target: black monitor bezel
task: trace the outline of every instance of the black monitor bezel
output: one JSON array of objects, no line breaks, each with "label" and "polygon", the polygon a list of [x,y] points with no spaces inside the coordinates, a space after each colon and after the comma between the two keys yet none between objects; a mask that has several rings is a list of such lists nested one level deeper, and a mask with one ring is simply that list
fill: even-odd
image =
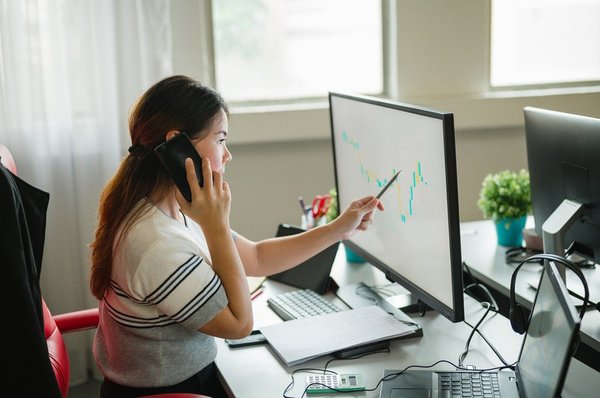
[{"label": "black monitor bezel", "polygon": [[[458,200],[458,185],[456,165],[454,118],[453,114],[424,107],[386,99],[356,94],[329,92],[328,96],[330,119],[330,129],[334,166],[335,188],[339,192],[337,169],[337,161],[334,134],[334,123],[332,101],[333,96],[385,107],[441,120],[443,124],[443,134],[445,163],[446,193],[446,199],[448,214],[448,232],[450,252],[451,280],[451,286],[453,293],[453,308],[451,308],[394,270],[351,240],[343,241],[347,246],[384,273],[389,280],[398,282],[424,303],[454,323],[464,321],[464,305],[460,232],[460,224]],[[340,205],[338,196],[338,209]]]}]

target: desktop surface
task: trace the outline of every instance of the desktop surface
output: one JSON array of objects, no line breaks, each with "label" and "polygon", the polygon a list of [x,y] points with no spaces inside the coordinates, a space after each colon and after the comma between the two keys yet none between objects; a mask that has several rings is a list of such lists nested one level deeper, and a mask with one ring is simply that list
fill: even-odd
[{"label": "desktop surface", "polygon": [[[492,222],[488,220],[461,223],[461,235],[463,260],[470,268],[476,278],[481,280],[495,289],[499,292],[508,296],[510,288],[510,279],[514,270],[518,264],[507,264],[505,257],[507,248],[497,245],[494,227]],[[535,290],[530,285],[537,285],[542,269],[538,264],[525,264],[516,281],[516,297],[518,302],[530,308],[535,296]],[[590,287],[590,300],[595,303],[600,299],[600,269],[581,269]],[[596,340],[600,340],[600,311],[587,310],[582,327],[588,322],[590,327],[587,331]],[[570,272],[568,272],[566,286],[578,294],[583,295],[583,290],[580,280]],[[528,219],[528,225],[533,225],[531,219]],[[596,347],[600,352],[600,344]],[[577,300],[573,300],[577,305]]]},{"label": "desktop surface", "polygon": [[[430,311],[423,317],[410,315],[423,326],[424,336],[391,342],[389,353],[378,353],[354,360],[337,360],[329,364],[327,368],[340,373],[361,373],[367,388],[373,388],[383,375],[384,369],[401,369],[406,366],[416,364],[428,365],[444,358],[456,364],[471,330],[465,323],[452,323],[438,313]],[[296,369],[310,367],[321,369],[333,358],[330,354],[293,367],[286,367],[266,345],[237,348],[228,348],[222,340],[218,340],[219,350],[216,361],[221,376],[230,391],[231,397],[279,397],[292,380],[291,373]],[[522,337],[512,331],[508,319],[500,315],[489,316],[482,326],[483,333],[496,347],[508,362],[517,359]],[[342,245],[331,274],[340,287],[361,282],[369,284],[385,285],[389,283],[381,272],[369,264],[346,263]],[[600,390],[600,377],[592,370],[573,358],[562,397],[590,397],[591,392]],[[253,301],[255,328],[283,321],[266,305],[269,296],[297,289],[268,279],[264,285],[264,292]],[[480,337],[476,334],[472,339],[470,351],[464,363],[481,367],[502,365],[500,361]],[[486,310],[472,298],[465,296],[465,319],[474,326]],[[285,394],[292,397],[300,397],[304,389],[306,372],[296,374],[294,386]],[[375,398],[379,396],[379,387],[374,391],[339,394],[334,396],[347,397]],[[341,306],[345,305],[332,293],[324,297]],[[441,364],[434,369],[451,370],[451,365]]]},{"label": "desktop surface", "polygon": [[[477,221],[461,223],[461,241],[463,260],[469,267],[474,277],[508,298],[510,290],[510,282],[512,274],[518,264],[507,264],[505,257],[506,247],[498,246],[493,223],[489,220]],[[575,357],[578,358],[599,370],[600,366],[598,359],[600,351],[600,311],[591,309],[586,312],[581,325],[581,344],[580,349]],[[536,264],[525,264],[521,269],[516,279],[516,301],[530,309],[535,297],[535,291],[530,285],[537,286],[542,268]],[[600,269],[581,269],[590,288],[590,300],[595,303],[600,299]],[[583,290],[580,280],[570,272],[567,272],[567,288],[583,296]],[[529,217],[527,226],[533,226],[533,219]],[[573,303],[578,304],[578,300],[574,299]]]}]

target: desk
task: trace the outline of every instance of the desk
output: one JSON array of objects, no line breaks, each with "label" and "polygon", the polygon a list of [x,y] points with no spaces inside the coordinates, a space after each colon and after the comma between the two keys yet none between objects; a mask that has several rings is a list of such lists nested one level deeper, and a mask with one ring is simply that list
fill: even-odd
[{"label": "desk", "polygon": [[[391,342],[391,353],[379,353],[356,360],[334,361],[327,367],[340,373],[362,373],[367,388],[373,388],[382,376],[384,369],[399,369],[412,364],[431,364],[441,359],[447,359],[456,364],[471,330],[464,322],[454,324],[435,312],[429,312],[423,317],[412,317],[423,326],[424,336]],[[326,356],[292,367],[285,366],[267,346],[255,346],[230,349],[222,340],[218,340],[219,351],[216,361],[220,375],[233,397],[244,398],[281,397],[284,390],[291,381],[291,373],[294,369],[310,367],[322,369],[333,356]],[[513,362],[518,356],[522,337],[511,331],[508,320],[499,314],[485,320],[480,328],[508,362]],[[332,269],[332,276],[341,287],[362,281],[368,284],[389,284],[381,272],[369,264],[346,263],[342,245]],[[594,381],[578,361],[572,360],[563,397],[589,397],[592,391],[600,391],[600,380]],[[255,328],[281,321],[278,316],[267,307],[266,299],[270,296],[295,289],[273,281],[267,280],[264,285],[265,291],[253,301]],[[501,362],[478,334],[473,337],[465,364],[473,364],[478,367],[499,366]],[[484,313],[483,307],[474,300],[465,295],[465,318],[474,325]],[[306,373],[300,373],[296,375],[294,388],[287,392],[288,396],[299,397],[303,390]],[[378,397],[380,392],[376,391],[329,395],[333,397]],[[582,387],[578,385],[581,380],[596,384]],[[451,369],[450,365],[440,365],[435,369]],[[335,302],[339,299],[329,293],[328,298]]]},{"label": "desk", "polygon": [[[497,239],[493,223],[488,220],[484,221],[467,222],[461,224],[461,246],[463,260],[469,267],[474,277],[504,296],[509,298],[511,275],[518,264],[507,264],[505,260],[506,247],[497,246]],[[581,342],[575,357],[600,372],[600,311],[590,309],[586,313],[581,324]],[[527,308],[531,308],[535,295],[535,290],[530,287],[530,282],[537,286],[540,276],[541,267],[536,264],[524,264],[517,275],[515,292],[517,301]],[[592,301],[597,302],[600,297],[600,269],[583,269],[582,271],[588,283]],[[583,290],[579,279],[568,270],[567,275],[567,287],[583,296]],[[530,218],[527,223],[532,227],[532,219]]]}]

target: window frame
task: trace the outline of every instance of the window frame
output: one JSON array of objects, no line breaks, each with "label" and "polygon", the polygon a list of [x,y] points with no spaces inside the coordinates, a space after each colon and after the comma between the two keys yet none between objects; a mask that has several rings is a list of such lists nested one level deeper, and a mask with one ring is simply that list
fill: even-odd
[{"label": "window frame", "polygon": [[[391,15],[393,15],[389,10],[394,9],[395,1],[385,0],[376,0],[381,3],[382,41],[382,92],[369,95],[385,97],[390,94],[392,77],[390,72],[394,68],[390,63],[397,58],[394,54],[390,54],[394,48],[391,44],[392,40],[390,33],[394,32]],[[311,107],[321,108],[328,107],[327,96],[300,97],[293,97],[286,99],[229,101],[232,108],[245,111],[265,109],[275,109],[288,110],[296,108],[301,111]],[[214,23],[212,17],[212,0],[202,0],[201,16],[202,34],[205,50],[202,57],[203,80],[207,82],[218,90],[216,83],[216,65],[214,35]]]},{"label": "window frame", "polygon": [[488,86],[489,93],[514,93],[515,96],[520,92],[527,94],[546,90],[551,91],[559,90],[568,92],[570,88],[578,90],[588,87],[592,88],[600,86],[600,80],[587,80],[563,82],[545,83],[540,83],[504,85],[493,86],[491,83],[492,53],[492,46],[493,2],[503,0],[487,0],[487,10],[486,14],[487,20],[487,27],[486,32],[488,36],[487,40],[488,44],[486,57],[488,64],[486,69]]},{"label": "window frame", "polygon": [[[455,113],[455,127],[457,131],[474,130],[483,133],[522,126],[523,122],[522,108],[528,105],[600,117],[600,85],[557,87],[539,87],[516,90],[508,88],[491,89],[489,79],[490,57],[491,0],[461,0],[433,5],[427,2],[398,2],[391,0],[381,0],[383,17],[384,97]],[[306,140],[327,140],[329,136],[329,118],[326,98],[301,101],[278,101],[274,103],[230,103],[230,128],[236,132],[229,144],[254,144],[258,143]],[[214,86],[214,73],[212,39],[211,0],[187,0],[171,5],[172,13],[177,14],[173,25],[174,70],[198,79],[204,83]],[[470,51],[458,60],[460,68],[450,71],[429,54],[423,54],[422,48],[443,52],[454,44],[457,38],[466,42],[461,44]],[[428,23],[446,27],[448,34],[433,40],[427,26],[420,28],[413,21],[425,19]],[[427,76],[440,76],[450,84],[432,89],[427,84]],[[449,15],[453,13],[461,17],[459,27]],[[397,60],[411,58],[408,65]],[[285,119],[285,129],[281,128]]]}]

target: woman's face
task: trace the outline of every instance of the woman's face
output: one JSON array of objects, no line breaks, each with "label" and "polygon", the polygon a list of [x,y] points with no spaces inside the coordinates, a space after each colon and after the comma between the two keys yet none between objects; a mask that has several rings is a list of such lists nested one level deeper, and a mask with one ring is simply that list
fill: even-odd
[{"label": "woman's face", "polygon": [[225,111],[221,109],[220,113],[216,117],[211,125],[208,129],[208,133],[205,137],[198,140],[192,140],[194,146],[202,158],[210,160],[212,170],[225,174],[225,165],[231,161],[232,156],[228,149],[227,150],[226,142],[228,134],[228,120]]}]

